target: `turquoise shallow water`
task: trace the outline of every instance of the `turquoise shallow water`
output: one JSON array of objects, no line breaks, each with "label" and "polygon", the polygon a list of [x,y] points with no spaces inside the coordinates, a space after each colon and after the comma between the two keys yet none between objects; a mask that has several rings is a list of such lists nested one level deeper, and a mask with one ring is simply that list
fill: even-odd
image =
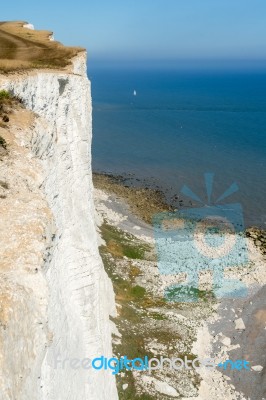
[{"label": "turquoise shallow water", "polygon": [[[239,185],[239,191],[225,200],[226,203],[240,203],[243,207],[246,226],[255,225],[266,228],[266,73],[238,72],[213,73],[135,70],[91,70],[89,76],[92,82],[93,110],[93,167],[95,171],[123,174],[133,173],[137,178],[146,179],[164,189],[169,198],[173,195],[179,195],[182,187],[185,183],[205,201],[206,197],[203,174],[208,171],[216,174],[211,200],[212,204],[234,181]],[[181,194],[185,206],[188,200]],[[138,95],[133,96],[134,89]],[[199,205],[193,202],[193,206]]]}]

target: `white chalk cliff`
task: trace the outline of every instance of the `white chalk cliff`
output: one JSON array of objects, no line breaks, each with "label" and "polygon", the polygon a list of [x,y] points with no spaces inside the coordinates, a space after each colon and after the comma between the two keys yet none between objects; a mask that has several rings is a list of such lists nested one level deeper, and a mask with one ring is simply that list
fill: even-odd
[{"label": "white chalk cliff", "polygon": [[[25,269],[16,271],[13,263],[2,279],[5,285],[9,284],[9,295],[14,288],[17,297],[9,308],[12,312],[1,335],[0,363],[3,375],[0,381],[1,391],[0,400],[94,400],[117,399],[115,379],[110,371],[96,371],[82,368],[72,369],[67,361],[64,366],[54,360],[94,358],[103,355],[110,358],[112,354],[109,315],[115,312],[114,295],[111,283],[105,272],[98,250],[94,217],[93,190],[91,169],[92,108],[90,83],[86,73],[86,52],[80,52],[73,60],[73,67],[68,70],[39,69],[5,75],[0,75],[0,88],[5,89],[22,99],[25,107],[33,112],[31,124],[25,129],[13,127],[16,144],[24,149],[22,167],[31,170],[31,189],[28,201],[29,205],[36,194],[47,206],[47,217],[41,216],[43,240],[36,238],[38,257],[34,259],[34,250],[31,250],[32,259],[27,260],[27,268],[38,272],[27,273]],[[38,208],[38,203],[33,203],[28,215],[24,216],[26,221]],[[25,237],[32,234],[29,229]]]}]

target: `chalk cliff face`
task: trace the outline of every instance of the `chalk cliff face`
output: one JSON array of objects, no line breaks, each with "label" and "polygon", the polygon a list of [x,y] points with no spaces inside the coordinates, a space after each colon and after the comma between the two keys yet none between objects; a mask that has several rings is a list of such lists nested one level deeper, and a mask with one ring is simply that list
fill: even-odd
[{"label": "chalk cliff face", "polygon": [[[41,255],[37,263],[38,275],[27,293],[28,299],[13,316],[13,326],[8,326],[2,340],[8,344],[19,357],[21,381],[16,370],[12,371],[12,366],[8,369],[9,383],[1,382],[5,399],[77,400],[82,399],[117,399],[117,395],[114,376],[109,372],[70,368],[69,361],[62,365],[62,360],[92,358],[101,356],[112,357],[109,315],[115,312],[114,296],[111,284],[104,270],[98,251],[94,218],[93,189],[91,173],[91,162],[92,112],[90,83],[86,74],[86,54],[81,52],[73,61],[73,66],[70,71],[39,70],[0,76],[0,87],[6,89],[23,100],[26,107],[34,113],[27,135],[20,131],[20,136],[17,140],[27,153],[26,161],[33,159],[40,170],[35,186],[47,204],[49,217],[46,223],[40,214],[44,225]],[[3,366],[13,356],[5,352],[0,358]],[[35,299],[34,318],[30,316],[31,297]],[[11,333],[18,329],[17,336]]]}]

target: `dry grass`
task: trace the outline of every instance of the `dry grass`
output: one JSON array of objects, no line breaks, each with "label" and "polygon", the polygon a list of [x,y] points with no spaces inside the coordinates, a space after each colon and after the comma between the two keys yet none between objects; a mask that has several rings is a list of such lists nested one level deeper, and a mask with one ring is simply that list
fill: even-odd
[{"label": "dry grass", "polygon": [[[18,109],[17,108],[22,106],[22,103],[20,99],[16,97],[11,95],[10,93],[5,90],[0,90],[0,128],[5,129],[8,127],[8,123],[10,119],[10,114],[14,113],[14,109]],[[2,150],[7,148],[7,144],[4,138],[0,135],[0,146],[1,154],[3,153]]]},{"label": "dry grass", "polygon": [[35,68],[63,68],[67,66],[72,58],[84,49],[77,47],[66,47],[58,42],[49,40],[53,32],[45,31],[37,31],[28,29],[23,27],[26,22],[0,22],[0,72],[6,73],[19,70]]}]

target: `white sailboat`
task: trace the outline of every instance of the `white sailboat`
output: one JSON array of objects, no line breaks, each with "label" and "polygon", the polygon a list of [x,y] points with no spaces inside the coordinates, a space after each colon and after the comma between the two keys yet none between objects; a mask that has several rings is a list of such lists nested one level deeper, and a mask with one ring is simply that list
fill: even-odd
[{"label": "white sailboat", "polygon": [[136,96],[137,96],[137,94],[136,90],[134,90],[133,95]]}]

